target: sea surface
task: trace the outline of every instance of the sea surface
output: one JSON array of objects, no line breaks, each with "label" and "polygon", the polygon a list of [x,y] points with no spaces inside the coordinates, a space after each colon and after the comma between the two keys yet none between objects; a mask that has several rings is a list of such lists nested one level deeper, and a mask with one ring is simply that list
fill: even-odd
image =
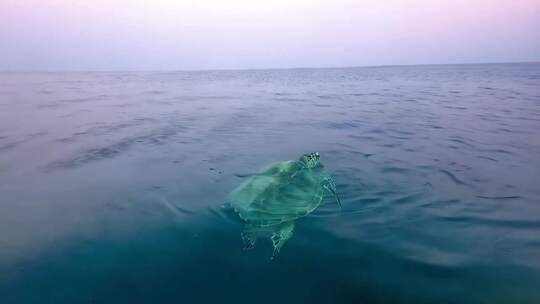
[{"label": "sea surface", "polygon": [[[277,70],[163,72],[0,73],[0,303],[454,303],[540,303],[540,63],[455,65]],[[274,161],[297,159],[305,152],[319,152],[326,170],[334,176],[343,206],[341,211],[331,196],[313,213],[297,221],[294,235],[273,261],[271,241],[258,241],[256,248],[244,252],[240,235],[243,224],[226,202],[229,193],[250,176]]]}]

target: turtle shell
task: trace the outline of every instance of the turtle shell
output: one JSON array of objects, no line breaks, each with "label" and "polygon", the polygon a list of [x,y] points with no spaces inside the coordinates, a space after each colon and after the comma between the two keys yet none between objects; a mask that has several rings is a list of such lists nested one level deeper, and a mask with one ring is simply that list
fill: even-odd
[{"label": "turtle shell", "polygon": [[297,219],[310,213],[318,207],[323,199],[324,191],[322,184],[325,175],[321,166],[307,168],[300,161],[283,161],[272,165],[261,172],[251,177],[235,189],[230,196],[230,201],[233,207],[242,219],[249,223],[259,226],[270,226]]}]

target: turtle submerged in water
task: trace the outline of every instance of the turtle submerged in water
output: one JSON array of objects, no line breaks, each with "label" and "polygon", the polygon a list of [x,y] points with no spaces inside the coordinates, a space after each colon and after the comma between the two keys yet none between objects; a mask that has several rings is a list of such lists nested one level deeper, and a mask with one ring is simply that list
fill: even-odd
[{"label": "turtle submerged in water", "polygon": [[287,241],[292,237],[294,228],[294,221],[311,213],[320,205],[326,193],[332,194],[341,208],[341,203],[337,194],[335,184],[332,178],[322,167],[319,152],[303,154],[298,160],[281,161],[268,166],[259,173],[254,175],[237,187],[230,195],[231,205],[245,223],[244,229],[242,233],[245,249],[252,249],[259,237],[270,237],[274,247],[273,259]]}]

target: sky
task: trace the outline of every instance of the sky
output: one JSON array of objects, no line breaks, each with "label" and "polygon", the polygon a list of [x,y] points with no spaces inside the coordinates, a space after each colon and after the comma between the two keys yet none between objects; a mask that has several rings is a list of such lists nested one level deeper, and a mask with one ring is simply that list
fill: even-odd
[{"label": "sky", "polygon": [[177,70],[324,67],[501,62],[540,61],[540,0],[290,0],[22,0],[0,0],[0,71],[115,70]]}]

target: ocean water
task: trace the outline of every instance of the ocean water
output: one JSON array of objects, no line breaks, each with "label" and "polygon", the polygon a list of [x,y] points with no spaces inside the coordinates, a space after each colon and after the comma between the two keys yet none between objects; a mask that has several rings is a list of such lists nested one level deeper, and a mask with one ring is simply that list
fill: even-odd
[{"label": "ocean water", "polygon": [[[176,72],[0,73],[0,303],[527,303],[540,303],[540,63],[520,64],[458,65],[326,69]],[[294,159],[312,150],[320,153],[325,169],[334,176],[344,209],[340,210],[330,196],[313,214],[297,221],[294,234],[276,259],[270,260],[272,243],[260,241],[255,249],[243,252],[240,234],[243,225],[227,204],[227,194],[252,174],[273,161]]]}]

